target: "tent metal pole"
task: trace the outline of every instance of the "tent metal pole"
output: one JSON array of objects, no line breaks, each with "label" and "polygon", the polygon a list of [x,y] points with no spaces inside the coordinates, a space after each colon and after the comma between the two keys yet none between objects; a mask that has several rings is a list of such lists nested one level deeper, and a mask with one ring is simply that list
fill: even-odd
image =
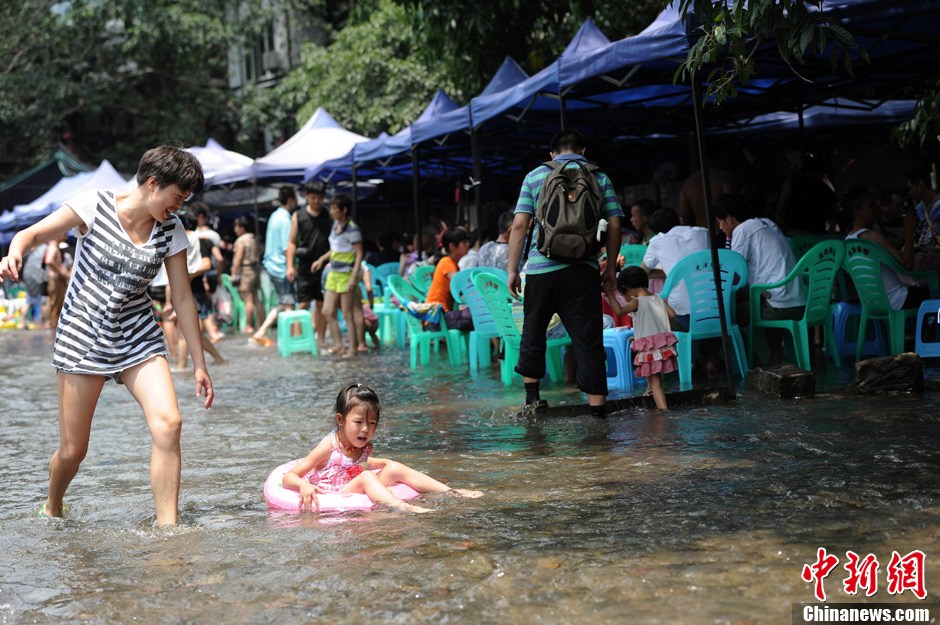
[{"label": "tent metal pole", "polygon": [[352,165],[352,175],[351,180],[352,188],[351,192],[352,212],[352,218],[358,218],[357,209],[357,199],[358,177],[358,164],[354,162]]},{"label": "tent metal pole", "polygon": [[[723,301],[717,243],[714,233],[714,213],[711,196],[711,191],[702,117],[703,113],[700,87],[697,77],[694,73],[691,78],[692,99],[695,127],[696,145],[704,195],[705,210],[709,243],[716,292],[719,303]],[[735,395],[732,371],[732,365],[733,361],[730,356],[730,343],[729,339],[727,313],[723,305],[719,305],[719,317],[728,387],[732,400]]]},{"label": "tent metal pole", "polygon": [[473,177],[474,207],[476,226],[477,229],[482,229],[484,225],[481,202],[482,186],[482,168],[480,139],[479,132],[475,129],[471,129],[471,146],[473,166]]},{"label": "tent metal pole", "polygon": [[561,131],[567,130],[567,118],[566,103],[564,95],[560,93],[559,98],[560,122]]},{"label": "tent metal pole", "polygon": [[420,216],[419,185],[419,175],[418,146],[413,146],[411,151],[412,163],[412,186],[415,226],[414,234],[420,238],[421,221]]},{"label": "tent metal pole", "polygon": [[254,225],[255,236],[260,236],[259,225],[258,191],[257,190],[257,180],[252,177],[253,197]]}]

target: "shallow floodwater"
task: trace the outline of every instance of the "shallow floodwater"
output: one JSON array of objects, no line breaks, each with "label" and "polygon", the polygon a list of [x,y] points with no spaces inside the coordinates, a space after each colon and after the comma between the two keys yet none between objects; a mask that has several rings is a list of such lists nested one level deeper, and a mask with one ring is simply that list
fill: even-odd
[{"label": "shallow floodwater", "polygon": [[[789,623],[791,603],[813,601],[812,586],[799,579],[803,564],[813,562],[819,546],[840,557],[840,567],[825,581],[830,600],[851,601],[841,588],[845,550],[875,555],[882,564],[876,601],[914,600],[909,591],[898,598],[886,594],[884,570],[892,553],[921,549],[927,556],[927,591],[933,595],[940,549],[940,415],[938,396],[857,399],[839,375],[825,377],[816,400],[780,401],[744,391],[733,405],[678,409],[664,415],[642,410],[616,413],[603,422],[589,417],[528,419],[513,414],[522,397],[521,385],[505,390],[495,370],[471,377],[464,371],[450,371],[444,356],[431,358],[436,369],[409,370],[406,352],[393,347],[353,360],[295,355],[289,360],[230,336],[220,346],[230,364],[210,368],[217,390],[216,407],[202,411],[190,374],[174,373],[184,417],[181,526],[155,529],[149,482],[149,435],[139,408],[122,387],[107,383],[95,418],[89,454],[67,496],[68,519],[42,522],[35,517],[46,490],[46,465],[57,444],[56,402],[48,332],[0,332],[0,623],[468,623]],[[330,427],[330,409],[339,386],[352,380],[374,386],[384,403],[375,454],[403,461],[451,484],[485,491],[482,500],[427,495],[422,501],[437,513],[419,516],[382,509],[327,517],[269,512],[260,488],[271,468],[306,453]],[[554,403],[582,400],[571,388],[552,387],[542,394]]]}]

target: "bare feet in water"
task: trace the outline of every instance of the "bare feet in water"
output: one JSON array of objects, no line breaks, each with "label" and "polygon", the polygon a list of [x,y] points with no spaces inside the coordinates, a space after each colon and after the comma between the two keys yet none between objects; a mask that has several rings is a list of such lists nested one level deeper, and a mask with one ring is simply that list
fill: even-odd
[{"label": "bare feet in water", "polygon": [[449,495],[468,498],[477,498],[483,496],[483,492],[479,491],[464,489],[458,489],[452,488],[444,492]]}]

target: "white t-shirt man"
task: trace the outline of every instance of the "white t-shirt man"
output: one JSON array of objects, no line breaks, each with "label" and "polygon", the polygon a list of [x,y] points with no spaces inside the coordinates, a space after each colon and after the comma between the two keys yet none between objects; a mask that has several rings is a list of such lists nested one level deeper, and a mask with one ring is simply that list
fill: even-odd
[{"label": "white t-shirt man", "polygon": [[[767,284],[782,280],[796,265],[797,260],[786,238],[774,222],[766,218],[752,218],[741,223],[734,228],[731,238],[731,249],[741,254],[747,261],[749,273],[748,284]],[[775,308],[786,308],[804,306],[806,301],[801,280],[796,279],[783,286],[769,290],[768,303]]]},{"label": "white t-shirt man", "polygon": [[[654,235],[649,241],[647,249],[642,262],[644,267],[648,269],[658,268],[668,275],[677,263],[688,255],[708,248],[708,231],[703,227],[679,225],[674,227],[667,232]],[[690,315],[690,304],[688,292],[684,283],[680,283],[677,287],[672,290],[668,298],[668,303],[675,311],[677,315]]]}]

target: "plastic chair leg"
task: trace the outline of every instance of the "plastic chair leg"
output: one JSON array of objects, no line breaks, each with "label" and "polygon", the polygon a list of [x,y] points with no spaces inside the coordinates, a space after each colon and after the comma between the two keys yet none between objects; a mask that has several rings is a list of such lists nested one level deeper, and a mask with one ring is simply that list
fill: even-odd
[{"label": "plastic chair leg", "polygon": [[678,340],[677,347],[679,351],[677,359],[679,367],[680,387],[681,390],[689,390],[692,386],[692,342],[688,333],[677,333],[676,334]]}]

